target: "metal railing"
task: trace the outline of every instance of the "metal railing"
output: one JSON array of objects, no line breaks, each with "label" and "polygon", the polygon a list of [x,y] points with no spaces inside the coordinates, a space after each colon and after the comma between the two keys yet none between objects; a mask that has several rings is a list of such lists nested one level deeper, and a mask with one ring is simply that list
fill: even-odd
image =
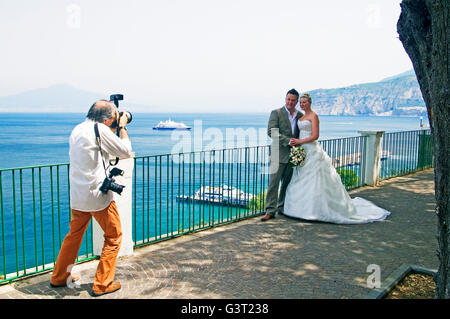
[{"label": "metal railing", "polygon": [[361,164],[366,162],[365,153],[365,149],[367,145],[367,138],[362,136],[354,137],[326,140],[320,141],[322,147],[332,160],[333,165],[341,177],[343,183],[347,190],[353,189],[364,185],[365,175],[365,170],[360,168],[365,166]]},{"label": "metal railing", "polygon": [[136,246],[144,245],[149,243],[253,216],[261,213],[265,197],[264,191],[268,183],[268,176],[265,172],[268,166],[268,146],[252,147],[194,152],[188,153],[136,157],[134,175],[133,239]]},{"label": "metal railing", "polygon": [[[0,220],[1,224],[0,266],[0,282],[14,279],[28,275],[53,269],[63,238],[69,229],[70,216],[69,197],[70,192],[68,180],[69,164],[55,164],[42,166],[7,169],[0,170]],[[78,256],[77,262],[95,258],[92,252],[92,226],[90,225],[86,234]]]},{"label": "metal railing", "polygon": [[[268,184],[269,146],[252,147],[195,152],[189,153],[136,157],[134,175],[133,240],[136,247],[164,239],[258,215],[264,212],[265,192]],[[352,189],[363,185],[364,173],[360,164],[364,160],[366,137],[346,138],[320,141],[323,148],[330,156],[347,189]]]},{"label": "metal railing", "polygon": [[[136,247],[258,215],[264,213],[265,192],[268,185],[269,155],[269,145],[164,155],[140,156],[134,159],[133,192],[133,242]],[[5,169],[0,169],[0,283],[9,281],[28,275],[53,269],[63,239],[69,230],[70,210],[69,164],[50,165]],[[421,131],[386,133],[382,148],[387,159],[382,159],[382,179],[433,166],[430,131]],[[347,189],[351,189],[364,185],[364,168],[367,139],[363,136],[319,141],[323,148],[327,152]],[[86,233],[76,262],[97,258],[93,252],[92,222]]]},{"label": "metal railing", "polygon": [[380,180],[407,174],[433,166],[432,137],[431,132],[428,128],[427,130],[419,130],[390,133],[385,133],[383,136],[380,175]]}]

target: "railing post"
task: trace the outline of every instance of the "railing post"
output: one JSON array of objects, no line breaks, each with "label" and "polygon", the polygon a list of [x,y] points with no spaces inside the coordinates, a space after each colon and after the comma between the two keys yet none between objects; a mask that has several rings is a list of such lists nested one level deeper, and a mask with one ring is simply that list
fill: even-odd
[{"label": "railing post", "polygon": [[367,140],[365,152],[365,165],[363,169],[365,169],[365,177],[364,184],[371,186],[378,185],[381,162],[382,148],[382,138],[385,131],[358,131],[363,137],[367,137]]},{"label": "railing post", "polygon": [[[132,234],[132,208],[133,180],[134,158],[134,152],[133,157],[126,159],[120,160],[116,167],[124,170],[123,176],[114,177],[117,184],[124,185],[125,187],[120,195],[113,192],[114,198],[119,212],[122,231],[122,241],[120,250],[118,256],[128,256],[133,254],[133,248],[134,246]],[[100,256],[101,254],[104,242],[103,231],[96,221],[93,219],[93,254]]]}]

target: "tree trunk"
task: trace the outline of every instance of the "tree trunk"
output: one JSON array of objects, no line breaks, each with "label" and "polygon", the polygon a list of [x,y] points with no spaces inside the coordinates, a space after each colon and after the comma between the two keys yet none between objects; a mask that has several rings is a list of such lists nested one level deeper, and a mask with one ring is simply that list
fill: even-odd
[{"label": "tree trunk", "polygon": [[449,30],[449,0],[403,0],[401,4],[402,11],[397,26],[400,39],[412,62],[428,112],[429,121],[433,138],[433,150],[435,161],[435,187],[436,209],[438,220],[438,232],[437,236],[439,247],[437,254],[440,262],[438,273],[435,278],[436,286],[436,298],[449,298],[450,284],[449,268],[450,262],[449,237],[450,233],[449,224],[449,187],[450,181],[449,176],[450,156],[449,133],[449,107],[450,96],[449,67],[448,61],[449,53],[448,39],[450,35]]}]

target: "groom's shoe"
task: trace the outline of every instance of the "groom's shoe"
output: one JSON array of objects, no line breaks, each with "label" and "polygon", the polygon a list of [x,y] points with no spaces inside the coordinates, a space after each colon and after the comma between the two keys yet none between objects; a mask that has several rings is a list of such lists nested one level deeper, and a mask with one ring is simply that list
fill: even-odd
[{"label": "groom's shoe", "polygon": [[276,218],[275,217],[274,215],[269,215],[271,214],[267,213],[261,218],[261,221],[264,221],[262,222],[272,219]]}]

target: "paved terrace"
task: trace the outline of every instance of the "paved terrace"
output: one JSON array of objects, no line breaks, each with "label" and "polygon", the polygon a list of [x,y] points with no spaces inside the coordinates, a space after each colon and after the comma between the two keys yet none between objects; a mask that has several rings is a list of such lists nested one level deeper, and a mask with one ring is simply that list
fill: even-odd
[{"label": "paved terrace", "polygon": [[[365,187],[352,191],[350,195],[363,197],[389,210],[391,214],[386,221],[361,225],[340,225],[301,221],[282,216],[264,223],[258,217],[183,236],[178,238],[136,249],[134,256],[119,258],[116,274],[116,279],[122,283],[122,290],[98,298],[276,298],[363,298],[371,291],[365,282],[371,273],[366,271],[369,264],[380,265],[382,281],[403,264],[412,264],[427,268],[438,269],[438,260],[436,256],[437,242],[435,235],[437,228],[437,219],[434,213],[434,186],[433,169],[421,172],[381,182],[381,187]],[[92,298],[89,293],[98,261],[91,261],[75,267],[75,272],[81,275],[80,288],[63,288],[53,289],[49,287],[50,272],[0,286],[0,298]]]}]

